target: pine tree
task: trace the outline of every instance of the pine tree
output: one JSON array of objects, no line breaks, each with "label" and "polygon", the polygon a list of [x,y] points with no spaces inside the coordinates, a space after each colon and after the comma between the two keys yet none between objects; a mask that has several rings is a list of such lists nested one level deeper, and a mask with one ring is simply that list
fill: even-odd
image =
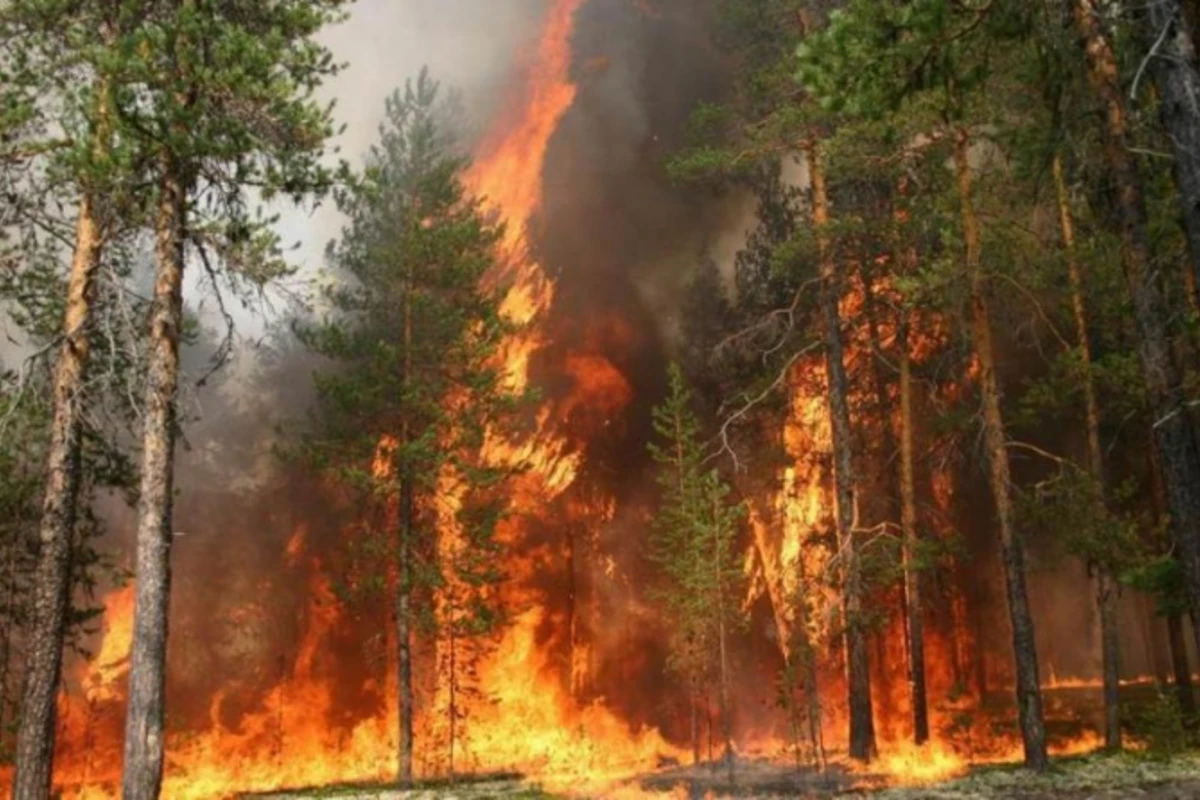
[{"label": "pine tree", "polygon": [[[742,581],[736,541],[743,508],[730,502],[730,490],[717,471],[706,465],[700,440],[700,424],[691,407],[692,395],[677,364],[670,368],[668,397],[654,411],[654,429],[660,440],[649,445],[658,469],[657,480],[662,492],[661,504],[653,522],[651,552],[663,570],[666,583],[661,596],[672,624],[671,663],[689,685],[693,709],[698,705],[698,694],[709,676],[715,674],[726,765],[730,782],[734,777],[729,636],[742,622],[738,588]],[[695,740],[692,751],[699,752]],[[693,722],[693,737],[698,726]]]},{"label": "pine tree", "polygon": [[1188,24],[1183,6],[1178,0],[1151,0],[1140,13],[1142,33],[1158,89],[1162,126],[1172,147],[1174,176],[1181,222],[1190,256],[1194,299],[1196,290],[1200,288],[1200,76],[1193,27]]},{"label": "pine tree", "polygon": [[1130,134],[1127,109],[1116,52],[1099,5],[1095,0],[1073,0],[1072,10],[1095,100],[1102,111],[1104,169],[1112,185],[1117,229],[1120,233],[1123,266],[1138,332],[1138,349],[1153,422],[1154,444],[1162,473],[1170,523],[1182,560],[1196,638],[1200,637],[1200,572],[1200,451],[1189,415],[1183,378],[1172,344],[1169,310],[1165,299],[1163,274],[1154,266],[1147,236],[1148,216],[1141,169],[1129,147]]},{"label": "pine tree", "polygon": [[[55,187],[77,204],[74,243],[55,367],[51,437],[46,450],[46,485],[43,493],[37,567],[19,739],[14,790],[20,796],[46,796],[50,789],[57,696],[70,593],[70,557],[77,520],[81,478],[83,388],[91,354],[96,275],[112,208],[102,208],[101,196],[111,193],[114,175],[111,116],[114,45],[120,12],[104,3],[82,3],[65,13],[58,3],[20,1],[0,9],[0,37],[6,39],[0,65],[0,83],[6,87],[5,118],[12,128],[6,136],[0,127],[0,140],[17,145],[0,156],[4,169],[23,165],[52,149],[53,163],[40,169],[61,171],[64,176]],[[64,130],[62,139],[52,143],[44,132],[47,96],[59,97],[65,106],[58,111]],[[77,75],[83,87],[56,93],[62,73]],[[81,37],[67,38],[66,30],[86,32]]]},{"label": "pine tree", "polygon": [[[905,132],[950,144],[958,205],[958,223],[962,244],[961,271],[966,288],[966,312],[983,404],[983,430],[1005,575],[1017,673],[1017,701],[1027,764],[1040,770],[1048,765],[1033,624],[1026,588],[1023,546],[1015,527],[1008,445],[996,359],[982,233],[977,212],[973,119],[975,99],[989,78],[988,49],[1007,23],[1003,7],[959,8],[940,0],[925,0],[899,8],[880,9],[876,3],[852,2],[831,17],[829,27],[806,40],[800,49],[801,75],[810,93],[827,109],[854,120],[890,119],[898,129],[891,139],[898,147],[912,146],[902,138]],[[915,112],[926,114],[927,128],[922,132]]]},{"label": "pine tree", "polygon": [[[390,98],[379,142],[370,150],[364,172],[337,200],[350,222],[328,252],[336,279],[324,295],[331,314],[319,323],[299,329],[311,350],[333,360],[338,369],[317,375],[319,406],[307,454],[350,484],[358,486],[381,512],[371,537],[383,541],[392,592],[400,692],[397,767],[402,784],[412,780],[413,716],[412,642],[419,623],[432,619],[454,646],[494,630],[501,618],[490,590],[500,579],[494,529],[505,506],[500,482],[509,471],[479,458],[486,433],[520,401],[503,387],[495,354],[507,327],[500,318],[497,293],[483,288],[501,231],[485,219],[478,201],[466,194],[462,181],[466,160],[456,155],[449,132],[440,121],[439,86],[425,72]],[[454,539],[441,548],[439,537],[451,535],[435,509],[455,503]],[[437,611],[417,608],[419,599],[436,596]],[[457,666],[446,674],[452,690],[458,686]]]},{"label": "pine tree", "polygon": [[[834,247],[832,204],[822,154],[822,131],[827,120],[806,98],[795,80],[790,54],[802,38],[817,30],[823,4],[797,0],[755,0],[749,3],[729,2],[721,5],[723,38],[741,59],[739,101],[730,107],[704,107],[694,117],[698,143],[674,161],[672,170],[678,178],[750,182],[764,201],[759,211],[763,224],[739,261],[738,298],[746,330],[757,334],[736,337],[751,347],[762,345],[757,354],[777,384],[808,344],[800,333],[815,328],[824,347],[827,377],[827,398],[831,420],[836,501],[834,511],[848,676],[848,704],[851,710],[850,751],[853,758],[869,761],[875,750],[861,546],[854,523],[861,470],[854,450],[849,398],[852,388],[846,368],[844,320],[840,305],[847,269]],[[780,158],[801,157],[808,175],[805,204],[779,184]],[[818,284],[816,309],[804,305],[804,289],[810,282]],[[800,213],[808,216],[807,232],[796,221]]]},{"label": "pine tree", "polygon": [[337,72],[337,65],[315,36],[340,17],[347,0],[310,0],[285,4],[246,2],[214,4],[192,0],[122,5],[133,22],[122,43],[123,66],[120,84],[111,87],[123,129],[141,161],[145,181],[153,187],[147,225],[154,234],[155,277],[148,333],[136,563],[136,602],[125,742],[123,796],[144,800],[159,796],[165,740],[163,724],[175,445],[179,422],[176,411],[180,376],[179,347],[183,321],[183,276],[191,254],[199,261],[216,291],[258,287],[287,271],[270,218],[252,206],[253,198],[303,200],[328,188],[333,175],[321,162],[326,140],[333,134],[329,108],[312,97],[321,80]]}]

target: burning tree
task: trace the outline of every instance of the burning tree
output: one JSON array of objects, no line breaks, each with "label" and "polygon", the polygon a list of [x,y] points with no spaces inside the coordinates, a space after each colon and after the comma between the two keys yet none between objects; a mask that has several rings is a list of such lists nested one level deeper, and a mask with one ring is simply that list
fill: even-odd
[{"label": "burning tree", "polygon": [[463,675],[462,643],[492,633],[501,619],[493,590],[502,578],[494,532],[503,509],[499,483],[510,470],[490,466],[479,457],[488,433],[519,398],[503,388],[496,352],[509,326],[500,318],[500,293],[482,287],[503,230],[490,222],[462,184],[467,161],[457,154],[442,113],[438,84],[425,72],[388,100],[379,142],[370,149],[363,173],[336,199],[350,222],[327,254],[336,276],[323,295],[329,310],[321,322],[299,328],[308,347],[337,365],[317,376],[319,399],[314,432],[304,448],[315,462],[364,494],[370,510],[357,571],[342,578],[357,588],[389,588],[393,604],[399,692],[397,768],[400,782],[410,782],[413,772],[413,640],[416,632],[447,635],[451,655],[444,660],[452,749],[460,710],[455,700]]}]

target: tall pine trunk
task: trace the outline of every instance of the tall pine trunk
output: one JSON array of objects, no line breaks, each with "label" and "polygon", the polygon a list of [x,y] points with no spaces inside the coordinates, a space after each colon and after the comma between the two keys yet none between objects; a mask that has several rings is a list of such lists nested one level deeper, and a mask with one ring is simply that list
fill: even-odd
[{"label": "tall pine trunk", "polygon": [[[1105,469],[1100,430],[1100,412],[1092,370],[1092,360],[1082,272],[1077,257],[1073,219],[1061,156],[1056,153],[1052,166],[1063,246],[1071,292],[1071,301],[1077,346],[1079,354],[1080,384],[1084,400],[1089,472],[1096,484],[1097,519],[1103,519],[1107,514],[1105,482]],[[1121,745],[1119,697],[1119,644],[1117,610],[1117,583],[1107,564],[1091,565],[1096,571],[1096,590],[1101,629],[1105,742],[1108,749],[1119,749]]]},{"label": "tall pine trunk", "polygon": [[693,679],[690,683],[690,737],[692,753],[692,765],[698,765],[701,760],[700,723],[699,714],[699,693],[698,682]]},{"label": "tall pine trunk", "polygon": [[1194,635],[1200,641],[1200,561],[1200,454],[1189,416],[1180,372],[1171,346],[1170,315],[1163,291],[1161,271],[1152,267],[1146,231],[1147,213],[1139,168],[1127,145],[1128,132],[1125,101],[1121,89],[1116,57],[1094,0],[1075,0],[1074,7],[1091,83],[1104,112],[1104,149],[1105,165],[1113,186],[1118,225],[1122,243],[1122,262],[1138,332],[1139,354],[1151,411],[1154,444],[1163,478],[1171,529],[1183,565]]},{"label": "tall pine trunk", "polygon": [[866,628],[862,604],[863,587],[854,525],[855,483],[852,432],[848,398],[848,380],[845,367],[843,337],[839,307],[839,283],[827,233],[830,217],[826,183],[819,146],[814,140],[805,144],[812,191],[811,210],[813,226],[817,233],[820,252],[820,295],[828,377],[828,400],[832,432],[836,502],[836,525],[843,570],[843,600],[850,717],[849,752],[851,758],[868,762],[875,754],[875,741]]},{"label": "tall pine trunk", "polygon": [[[919,537],[916,493],[912,363],[910,345],[911,315],[903,306],[898,312],[896,347],[898,351],[900,409],[897,438],[899,443],[897,465],[900,511],[907,666],[914,742],[919,745],[929,740],[929,724],[926,676],[921,565],[918,560]],[[915,269],[917,259],[915,247],[904,244],[902,229],[907,217],[903,209],[896,205],[893,212],[894,237],[892,258],[896,268],[907,274]],[[898,188],[897,196],[904,196],[906,188],[903,182]]]},{"label": "tall pine trunk", "polygon": [[414,500],[411,478],[407,477],[402,478],[400,492],[400,526],[397,583],[395,602],[395,619],[397,642],[397,662],[398,700],[397,779],[401,786],[411,785],[413,776],[414,715],[413,711],[414,697],[412,681],[411,570],[410,566],[412,549],[411,544],[413,530]]},{"label": "tall pine trunk", "polygon": [[38,533],[38,558],[34,574],[31,623],[26,648],[25,680],[18,735],[13,793],[18,798],[42,798],[50,795],[56,720],[56,704],[70,595],[70,561],[81,478],[82,389],[90,355],[90,325],[94,300],[94,279],[101,260],[102,238],[92,193],[84,193],[78,209],[74,250],[68,281],[62,343],[59,347],[53,387],[53,410],[41,520]]},{"label": "tall pine trunk", "polygon": [[[413,777],[414,709],[414,697],[412,681],[411,568],[415,515],[415,497],[409,449],[411,434],[407,410],[402,424],[400,445],[402,457],[400,495],[400,519],[395,606],[397,647],[398,724],[397,755],[398,781],[401,786],[410,786]],[[413,378],[413,315],[412,298],[414,277],[410,266],[404,290],[403,353],[404,362],[401,391],[406,393]]]},{"label": "tall pine trunk", "polygon": [[712,523],[714,527],[714,564],[716,572],[717,608],[717,627],[719,656],[720,704],[722,731],[725,749],[724,758],[726,765],[728,782],[732,785],[734,778],[734,754],[732,744],[732,711],[730,685],[731,679],[729,661],[727,635],[727,601],[725,585],[725,568],[724,535],[719,495],[714,495],[712,507]]},{"label": "tall pine trunk", "polygon": [[1200,74],[1197,70],[1195,43],[1192,30],[1179,0],[1153,0],[1147,4],[1143,19],[1144,39],[1152,52],[1153,68],[1160,98],[1160,112],[1163,125],[1171,142],[1174,155],[1174,174],[1180,206],[1181,220],[1190,255],[1193,290],[1200,281]]},{"label": "tall pine trunk", "polygon": [[174,480],[173,461],[177,424],[176,416],[185,247],[188,184],[177,158],[163,155],[156,224],[156,275],[149,334],[137,538],[135,607],[124,752],[123,797],[127,800],[156,800],[161,788],[165,739],[164,723],[165,666],[171,577],[170,558]]},{"label": "tall pine trunk", "polygon": [[1193,720],[1196,713],[1196,708],[1191,671],[1187,652],[1182,615],[1176,610],[1166,616],[1166,622],[1173,678],[1179,707],[1186,719]]},{"label": "tall pine trunk", "polygon": [[966,250],[965,265],[970,287],[971,328],[982,396],[984,437],[989,465],[990,482],[995,504],[1012,634],[1017,683],[1016,694],[1026,765],[1041,770],[1048,766],[1045,732],[1033,622],[1027,594],[1023,547],[1015,531],[1007,437],[1002,416],[999,380],[996,371],[993,338],[983,270],[980,232],[974,203],[969,132],[960,129],[955,136],[954,158]]},{"label": "tall pine trunk", "polygon": [[900,402],[900,441],[899,458],[903,570],[908,658],[908,676],[912,709],[914,743],[919,745],[929,740],[929,728],[921,577],[917,554],[919,540],[915,480],[915,457],[913,407],[913,386],[911,357],[909,349],[909,321],[906,316],[899,322],[898,331]]}]

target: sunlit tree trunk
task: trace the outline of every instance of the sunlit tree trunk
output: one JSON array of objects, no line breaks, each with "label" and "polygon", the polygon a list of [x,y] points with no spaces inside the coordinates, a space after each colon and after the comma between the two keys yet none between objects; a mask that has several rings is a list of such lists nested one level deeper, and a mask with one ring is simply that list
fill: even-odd
[{"label": "sunlit tree trunk", "polygon": [[[1105,469],[1100,430],[1100,412],[1092,370],[1092,360],[1082,272],[1077,257],[1073,219],[1061,156],[1056,153],[1052,167],[1059,213],[1060,228],[1071,293],[1071,302],[1079,358],[1080,384],[1084,400],[1089,472],[1096,484],[1097,519],[1103,519],[1107,515],[1105,481]],[[1117,613],[1118,587],[1108,564],[1092,565],[1096,572],[1097,604],[1100,618],[1102,653],[1105,744],[1110,749],[1121,748],[1119,668],[1119,639]]]},{"label": "sunlit tree trunk", "polygon": [[1048,763],[1033,622],[1027,594],[1023,547],[1014,528],[1008,443],[1001,408],[1000,388],[996,368],[990,316],[983,270],[981,240],[973,193],[973,174],[969,159],[970,137],[966,130],[956,132],[954,155],[966,253],[965,265],[970,287],[969,311],[983,407],[983,429],[1003,560],[1017,680],[1016,696],[1027,767],[1045,769]]},{"label": "sunlit tree trunk", "polygon": [[62,343],[59,348],[53,387],[53,407],[42,514],[38,535],[38,558],[32,585],[32,621],[25,650],[26,670],[17,746],[14,797],[49,797],[56,722],[56,704],[70,590],[70,554],[76,519],[81,475],[81,423],[84,376],[90,356],[89,326],[94,300],[94,278],[100,262],[102,238],[91,193],[83,195],[77,215],[74,253],[69,274]]},{"label": "sunlit tree trunk", "polygon": [[813,140],[806,143],[805,152],[810,173],[812,222],[817,234],[820,253],[820,293],[828,378],[828,400],[832,432],[836,502],[836,523],[842,569],[845,637],[850,716],[849,755],[856,760],[869,761],[875,753],[875,742],[866,628],[862,604],[863,590],[858,548],[854,527],[855,482],[852,432],[848,399],[848,381],[844,359],[844,346],[839,307],[839,282],[827,232],[830,216],[825,176],[818,143]]},{"label": "sunlit tree trunk", "polygon": [[[103,239],[95,190],[87,188],[82,195],[77,213],[74,247],[67,285],[61,342],[57,348],[52,400],[52,411],[41,519],[38,531],[38,553],[32,585],[32,615],[25,648],[25,674],[12,789],[15,797],[44,797],[50,794],[55,737],[56,704],[70,595],[70,557],[76,521],[81,478],[82,392],[91,353],[90,328],[95,300],[95,277],[101,262]],[[104,159],[110,147],[109,96],[108,83],[99,81],[91,141],[92,152],[98,161]]]},{"label": "sunlit tree trunk", "polygon": [[1189,602],[1192,609],[1193,634],[1200,641],[1200,567],[1200,450],[1195,439],[1179,369],[1171,347],[1170,315],[1163,291],[1161,271],[1152,267],[1146,232],[1147,214],[1140,172],[1129,147],[1126,109],[1115,52],[1103,24],[1096,0],[1074,0],[1074,10],[1085,53],[1090,81],[1103,110],[1104,161],[1113,186],[1124,271],[1138,332],[1140,360],[1152,416],[1153,440],[1162,474],[1170,525],[1183,565]]},{"label": "sunlit tree trunk", "polygon": [[164,723],[165,666],[171,576],[170,559],[174,481],[173,458],[177,426],[176,411],[179,370],[179,338],[183,320],[182,297],[188,184],[182,164],[169,153],[162,157],[156,228],[156,275],[149,336],[136,559],[136,593],[126,726],[123,796],[127,800],[154,800],[160,794],[165,740]]}]

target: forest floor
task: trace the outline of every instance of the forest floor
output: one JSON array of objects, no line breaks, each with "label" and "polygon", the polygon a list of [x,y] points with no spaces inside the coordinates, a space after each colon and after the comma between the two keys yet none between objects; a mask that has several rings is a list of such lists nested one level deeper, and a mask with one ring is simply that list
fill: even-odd
[{"label": "forest floor", "polygon": [[[644,777],[596,797],[612,797],[715,798],[826,800],[833,797],[843,800],[1125,800],[1194,800],[1200,797],[1200,752],[1158,758],[1139,753],[1088,756],[1056,759],[1052,769],[1040,775],[1015,766],[980,767],[967,776],[940,784],[921,787],[871,789],[855,788],[855,778],[834,768],[824,774],[798,773],[795,769],[761,762],[738,763],[735,786],[729,786],[723,773],[714,773],[710,767],[682,768]],[[512,776],[450,786],[432,785],[403,792],[379,787],[344,787],[257,796],[258,800],[434,800],[551,800],[563,796],[545,793]]]}]

